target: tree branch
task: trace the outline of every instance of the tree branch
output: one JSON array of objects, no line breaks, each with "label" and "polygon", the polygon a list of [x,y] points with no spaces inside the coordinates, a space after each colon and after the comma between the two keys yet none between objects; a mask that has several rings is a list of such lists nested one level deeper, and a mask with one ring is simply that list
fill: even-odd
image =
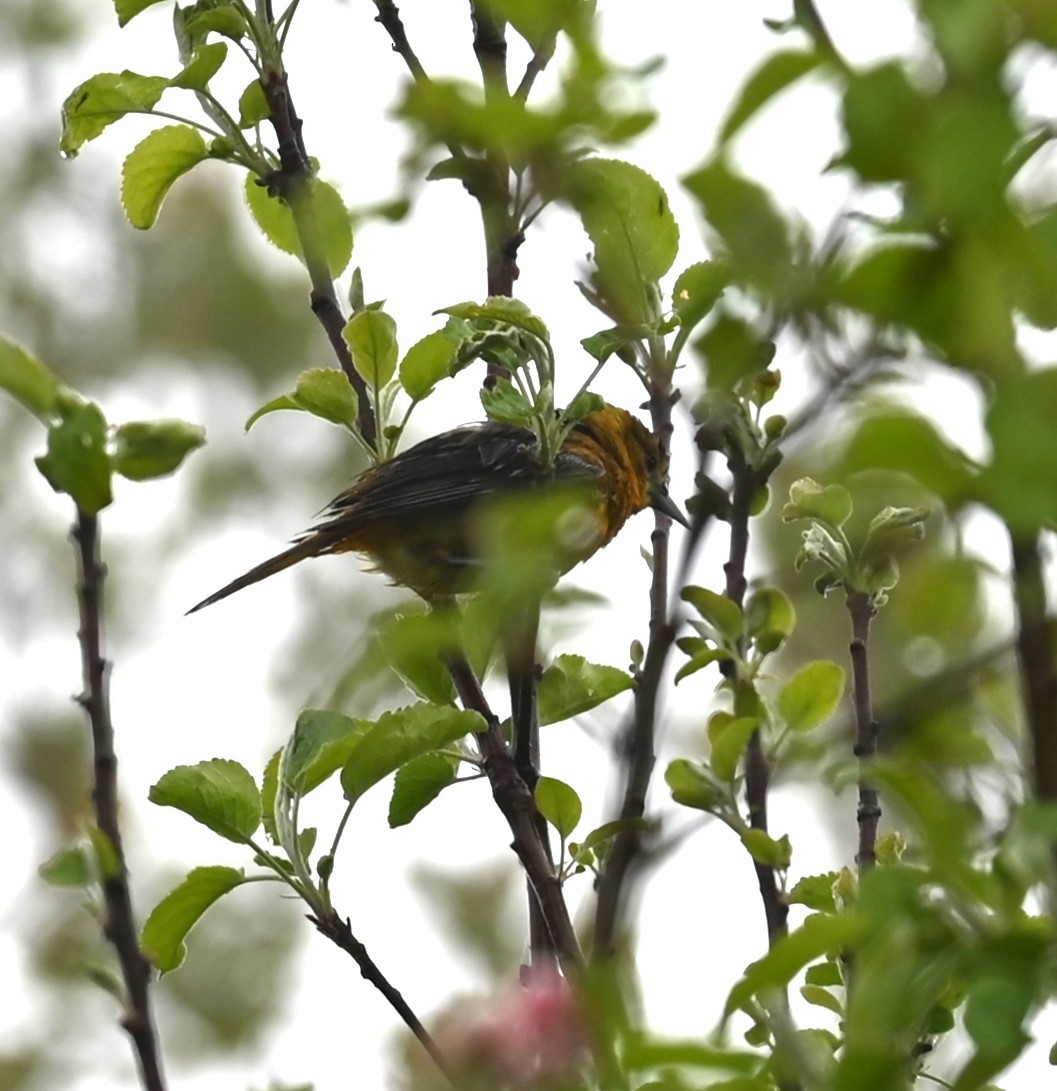
[{"label": "tree branch", "polygon": [[[728,463],[733,479],[730,516],[731,537],[727,561],[724,565],[726,597],[743,607],[747,583],[745,572],[749,540],[749,527],[751,507],[758,485],[756,470],[745,458],[734,437],[728,445]],[[768,832],[768,799],[771,769],[764,750],[761,732],[757,729],[750,738],[744,759],[745,793],[750,825],[755,829]],[[780,895],[774,867],[753,858],[753,864],[764,909],[769,942],[772,946],[787,930],[788,907]],[[728,677],[734,666],[726,661],[719,666]]]},{"label": "tree branch", "polygon": [[449,653],[447,663],[460,700],[465,708],[479,712],[488,726],[476,736],[484,761],[483,767],[491,785],[493,797],[507,821],[513,835],[512,848],[524,868],[550,935],[551,941],[566,976],[578,969],[582,962],[582,954],[554,866],[539,835],[537,811],[532,793],[520,775],[503,739],[498,720],[490,707],[471,666],[463,653]]},{"label": "tree branch", "polygon": [[[660,689],[667,660],[675,639],[675,625],[670,617],[668,605],[670,518],[658,513],[651,538],[653,562],[650,592],[649,638],[642,669],[636,680],[632,720],[621,735],[619,760],[624,770],[624,787],[619,819],[629,825],[616,836],[597,885],[594,942],[596,956],[609,957],[614,951],[624,909],[629,898],[628,879],[642,850],[642,833],[630,825],[645,815],[647,794],[656,762],[656,730]],[[671,412],[673,399],[668,375],[654,375],[651,384],[651,423],[664,451],[669,452],[673,429]]]},{"label": "tree branch", "polygon": [[527,64],[521,80],[514,92],[514,97],[523,102],[527,100],[536,79],[544,71],[554,55],[558,35],[554,34],[548,36],[535,50]]},{"label": "tree branch", "polygon": [[453,1082],[451,1072],[439,1047],[400,993],[383,974],[371,957],[364,945],[352,932],[350,922],[331,910],[325,914],[307,916],[319,932],[352,957],[359,968],[362,976],[382,994],[423,1046],[447,1080]]},{"label": "tree branch", "polygon": [[337,298],[333,280],[326,258],[310,187],[314,173],[303,140],[302,132],[303,124],[294,107],[285,71],[276,68],[266,71],[261,82],[270,110],[269,119],[277,135],[280,166],[266,181],[270,192],[281,198],[290,209],[312,288],[310,298],[312,310],[323,327],[339,365],[348,378],[357,395],[358,405],[357,427],[364,441],[374,450],[378,447],[377,426],[366,383],[355,368],[351,352],[343,336],[346,319]]},{"label": "tree branch", "polygon": [[373,0],[378,13],[375,19],[385,30],[391,40],[393,51],[400,55],[416,81],[428,81],[429,77],[410,44],[398,9],[393,0]]},{"label": "tree branch", "polygon": [[1038,537],[1011,534],[1014,597],[1018,620],[1016,647],[1032,750],[1032,779],[1036,796],[1043,801],[1057,800],[1057,670],[1052,621],[1049,617],[1043,566]]},{"label": "tree branch", "polygon": [[[879,725],[873,715],[869,673],[868,652],[870,626],[876,610],[869,596],[859,591],[848,596],[848,604],[853,636],[850,648],[853,678],[856,731],[855,754],[861,763],[868,762],[876,755]],[[857,819],[859,830],[859,845],[856,861],[861,875],[875,864],[877,831],[881,813],[878,790],[860,775],[858,788],[859,796]]]},{"label": "tree branch", "polygon": [[132,1041],[144,1091],[165,1091],[160,1052],[152,1014],[150,992],[151,969],[139,946],[118,814],[117,760],[109,702],[108,665],[102,653],[103,584],[105,575],[100,556],[98,517],[78,509],[72,536],[77,545],[79,576],[78,594],[80,618],[79,639],[82,661],[83,691],[78,700],[87,715],[91,732],[94,760],[94,800],[96,826],[107,842],[99,855],[103,872],[102,886],[105,909],[103,932],[117,954],[126,993],[122,1025]]}]

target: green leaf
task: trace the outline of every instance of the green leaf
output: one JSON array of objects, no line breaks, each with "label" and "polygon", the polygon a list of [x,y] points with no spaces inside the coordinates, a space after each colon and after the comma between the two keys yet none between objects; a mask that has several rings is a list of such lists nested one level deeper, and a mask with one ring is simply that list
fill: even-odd
[{"label": "green leaf", "polygon": [[978,1057],[991,1061],[994,1066],[989,1074],[997,1073],[1016,1058],[1031,1039],[1026,1033],[1023,1025],[1036,1001],[1037,982],[1029,971],[1017,976],[1001,972],[1006,968],[999,965],[996,973],[984,974],[970,986],[963,1018],[965,1029],[975,1044]]},{"label": "green leaf", "polygon": [[355,430],[358,413],[358,401],[356,393],[344,372],[333,368],[316,368],[302,372],[298,377],[292,399],[297,407],[330,422]]},{"label": "green leaf", "polygon": [[681,805],[712,813],[727,797],[727,789],[710,771],[686,759],[676,759],[669,764],[665,773],[665,780],[671,791],[673,800]]},{"label": "green leaf", "polygon": [[223,759],[211,759],[192,766],[178,766],[164,774],[150,789],[149,801],[161,806],[171,806],[185,813],[226,839],[239,843],[246,843],[260,826],[262,812],[260,795],[253,778],[245,768],[235,761]]},{"label": "green leaf", "polygon": [[581,339],[580,343],[586,352],[600,363],[606,362],[613,354],[618,354],[626,361],[630,352],[633,360],[633,350],[629,347],[642,337],[647,336],[652,332],[647,325],[633,327],[619,326],[610,328]]},{"label": "green leaf", "polygon": [[[834,887],[839,876],[835,871],[818,875],[807,876],[798,880],[786,898],[792,904],[802,904],[813,910],[833,913],[836,909],[836,902]],[[819,981],[819,985],[835,983]]]},{"label": "green leaf", "polygon": [[834,714],[843,695],[845,684],[845,672],[838,664],[827,660],[817,660],[802,667],[783,687],[779,693],[777,701],[778,712],[790,730],[797,732],[809,731],[823,723]]},{"label": "green leaf", "polygon": [[993,461],[983,472],[979,485],[980,497],[1017,532],[1030,533],[1044,524],[1057,521],[1057,490],[1052,486],[1057,477],[1057,437],[1053,424],[1057,416],[1057,368],[1047,368],[998,384],[985,422],[993,449]]},{"label": "green leaf", "polygon": [[389,382],[395,372],[398,358],[398,350],[395,321],[383,311],[367,309],[352,316],[344,328],[343,335],[352,352],[356,370],[370,387],[380,388]]},{"label": "green leaf", "polygon": [[107,426],[101,411],[92,403],[72,403],[65,408],[63,420],[48,429],[47,453],[35,460],[38,468],[55,491],[70,495],[80,510],[93,515],[106,507],[112,501],[110,460],[106,450]]},{"label": "green leaf", "polygon": [[269,118],[271,114],[271,108],[262,84],[257,78],[249,83],[240,96],[238,105],[239,109],[238,125],[240,129],[251,129]]},{"label": "green leaf", "polygon": [[860,560],[869,564],[888,560],[900,552],[908,545],[923,538],[925,533],[924,525],[931,513],[927,507],[897,507],[889,505],[874,516],[868,527],[866,536],[859,553]]},{"label": "green leaf", "polygon": [[169,125],[154,131],[141,141],[125,159],[122,172],[122,204],[132,226],[141,229],[148,229],[155,223],[165,197],[175,181],[209,156],[209,150],[204,139],[199,131],[187,125]]},{"label": "green leaf", "polygon": [[691,604],[701,617],[713,627],[728,647],[733,647],[743,634],[743,617],[741,608],[731,599],[703,587],[690,585],[683,588],[681,594],[682,599]]},{"label": "green leaf", "polygon": [[47,420],[56,413],[58,393],[61,385],[55,375],[41,362],[13,340],[0,336],[0,389],[5,390],[25,408],[42,420]]},{"label": "green leaf", "polygon": [[819,520],[834,530],[840,528],[850,516],[852,511],[852,500],[848,490],[838,485],[831,485],[824,488],[812,479],[803,477],[790,486],[789,501],[783,508],[782,519],[787,522],[803,518]]},{"label": "green leaf", "polygon": [[594,247],[594,261],[597,268],[596,287],[607,303],[606,312],[623,324],[649,322],[657,317],[656,283],[668,272],[677,255],[679,232],[664,190],[652,176],[629,163],[612,159],[592,158],[573,164],[568,173],[570,200],[580,216]]},{"label": "green leaf", "polygon": [[948,443],[928,420],[910,412],[894,411],[870,416],[859,425],[845,453],[843,463],[845,471],[849,473],[880,469],[907,473],[955,509],[969,497],[975,469],[963,452]]},{"label": "green leaf", "polygon": [[452,366],[455,361],[458,345],[443,329],[429,334],[410,347],[399,365],[399,381],[404,390],[415,401],[421,400],[428,396],[439,382],[450,375]]},{"label": "green leaf", "polygon": [[765,372],[775,356],[775,344],[770,338],[762,337],[753,324],[740,317],[721,311],[707,329],[694,343],[695,351],[705,360],[708,386],[711,390],[749,392]]},{"label": "green leaf", "polygon": [[800,988],[800,993],[804,1000],[810,1004],[826,1009],[838,1015],[844,1015],[844,1006],[838,998],[826,988],[818,985],[806,984]]},{"label": "green leaf", "polygon": [[198,91],[205,91],[209,82],[223,64],[228,50],[226,43],[216,42],[197,46],[194,50],[191,59],[180,73],[170,81],[170,86]]},{"label": "green leaf", "polygon": [[459,648],[459,637],[450,617],[444,611],[431,611],[424,613],[401,612],[382,620],[376,629],[376,637],[385,660],[415,694],[425,701],[440,705],[455,703],[455,692],[450,673],[445,665],[445,653]]},{"label": "green leaf", "polygon": [[792,848],[787,834],[777,839],[763,830],[754,828],[745,828],[740,835],[742,842],[756,861],[780,870],[787,870],[791,863]]},{"label": "green leaf", "polygon": [[244,427],[248,432],[259,419],[273,412],[284,410],[301,410],[305,409],[295,401],[292,395],[283,394],[272,399],[256,410],[247,420]]},{"label": "green leaf", "polygon": [[[333,186],[314,177],[306,183],[312,214],[315,218],[319,243],[332,276],[339,276],[350,262],[353,246],[353,237],[349,213],[340,195]],[[293,215],[285,202],[269,194],[267,188],[259,183],[255,175],[247,174],[245,186],[245,196],[252,215],[265,237],[277,248],[304,261],[302,247]]]},{"label": "green leaf", "polygon": [[542,725],[556,723],[584,713],[632,687],[634,681],[627,672],[611,666],[595,664],[578,655],[562,655],[555,658],[544,672],[539,684],[538,695],[540,721]]},{"label": "green leaf", "polygon": [[716,661],[731,660],[731,654],[727,649],[706,645],[703,641],[699,649],[691,653],[689,660],[677,672],[675,679],[676,683],[710,665]]},{"label": "green leaf", "polygon": [[580,17],[577,5],[564,0],[485,0],[485,6],[499,18],[510,23],[519,35],[535,50],[544,45],[561,31],[569,32],[576,28]]},{"label": "green leaf", "polygon": [[817,53],[796,50],[776,53],[769,56],[743,84],[737,100],[721,127],[718,139],[720,145],[726,144],[765,106],[774,98],[794,83],[816,69],[822,62],[822,57]]},{"label": "green leaf", "polygon": [[170,83],[165,77],[145,76],[126,70],[120,73],[100,73],[81,84],[66,98],[62,110],[63,127],[60,142],[60,153],[69,158],[75,157],[83,145],[99,136],[108,126],[130,113],[149,113]]},{"label": "green leaf", "polygon": [[114,5],[120,27],[124,27],[130,20],[143,11],[163,0],[114,0]]},{"label": "green leaf", "polygon": [[186,957],[185,938],[210,906],[225,894],[248,880],[241,870],[222,866],[194,868],[183,882],[162,899],[150,914],[142,930],[141,945],[144,954],[161,974],[177,969]]},{"label": "green leaf", "polygon": [[197,43],[204,39],[209,33],[214,32],[237,42],[247,34],[247,25],[243,14],[233,4],[203,5],[199,3],[190,8],[184,10],[184,31],[189,43]]},{"label": "green leaf", "polygon": [[653,832],[656,827],[650,820],[643,818],[633,818],[631,819],[620,819],[607,822],[589,832],[583,840],[581,847],[593,850],[599,850],[622,833],[633,832],[643,834]]},{"label": "green leaf", "polygon": [[769,654],[778,649],[793,632],[796,622],[796,613],[792,602],[786,594],[777,588],[763,588],[751,593],[745,608],[745,635],[753,642],[760,653]]},{"label": "green leaf", "polygon": [[556,829],[563,840],[567,839],[577,826],[582,815],[582,802],[573,788],[561,780],[541,775],[537,783],[535,791],[536,804],[543,818]]},{"label": "green leaf", "polygon": [[397,770],[387,819],[392,829],[409,823],[447,787],[456,780],[457,763],[444,754],[428,753],[410,761]]},{"label": "green leaf", "polygon": [[84,888],[89,886],[99,878],[95,857],[87,844],[83,843],[62,849],[38,867],[38,873],[43,880],[52,886],[63,888]]},{"label": "green leaf", "polygon": [[732,989],[725,1007],[725,1017],[738,1010],[745,1010],[756,997],[775,989],[785,989],[804,967],[826,956],[836,955],[843,950],[851,948],[863,929],[858,918],[840,915],[817,914],[807,918],[800,928],[778,939],[768,953],[747,968],[743,977]]},{"label": "green leaf", "polygon": [[245,427],[247,431],[261,418],[270,413],[282,410],[294,410],[308,412],[329,422],[341,425],[355,432],[358,415],[358,401],[355,390],[343,372],[332,368],[317,368],[303,372],[299,375],[295,391],[291,394],[280,395],[255,411],[247,421]]},{"label": "green leaf", "polygon": [[[864,181],[885,182],[904,180],[911,174],[918,140],[914,139],[925,111],[921,95],[914,89],[903,66],[896,62],[888,62],[867,71],[857,72],[849,81],[843,100],[844,121],[849,144],[843,159]],[[894,133],[900,133],[912,139],[892,139]]]},{"label": "green leaf", "polygon": [[120,875],[122,863],[112,840],[97,826],[89,826],[86,831],[93,850],[95,854],[96,871],[99,877],[104,880],[115,878]]},{"label": "green leaf", "polygon": [[500,378],[492,388],[481,388],[479,394],[482,405],[489,419],[530,428],[536,419],[532,405],[508,379]]},{"label": "green leaf", "polygon": [[307,795],[345,765],[357,739],[372,726],[368,721],[354,719],[334,711],[318,709],[306,709],[299,713],[293,733],[282,753],[279,774],[292,791],[301,796]]},{"label": "green leaf", "polygon": [[475,302],[466,302],[439,309],[436,313],[441,313],[469,321],[476,329],[496,329],[507,326],[523,331],[540,341],[549,343],[550,335],[545,323],[521,300],[505,296],[489,296],[482,305]]},{"label": "green leaf", "polygon": [[384,714],[363,734],[357,738],[341,774],[342,787],[349,802],[354,803],[372,786],[416,757],[458,741],[469,734],[482,731],[485,725],[480,715],[444,706],[419,704]]},{"label": "green leaf", "polygon": [[844,978],[840,967],[836,961],[827,960],[808,967],[805,976],[805,981],[809,984],[830,987],[844,986]]},{"label": "green leaf", "polygon": [[672,306],[680,321],[681,329],[688,331],[702,321],[713,309],[730,283],[731,278],[729,268],[720,262],[706,261],[693,264],[683,271],[675,282],[672,294]]},{"label": "green leaf", "polygon": [[165,476],[175,471],[189,453],[205,443],[205,429],[179,420],[160,420],[141,422],[129,422],[118,427],[115,431],[112,458],[114,471],[129,479],[139,481]]},{"label": "green leaf", "polygon": [[753,716],[737,717],[727,712],[721,711],[713,714],[708,723],[708,736],[711,744],[710,765],[716,776],[728,783],[733,782],[737,774],[741,758],[754,732],[759,726],[758,718]]},{"label": "green leaf", "polygon": [[268,837],[273,843],[278,844],[279,840],[275,819],[275,809],[279,786],[279,771],[284,749],[280,749],[275,751],[265,767],[260,790],[262,811],[262,823]]},{"label": "green leaf", "polygon": [[683,178],[684,184],[702,205],[709,225],[718,233],[726,247],[735,272],[751,282],[758,283],[769,293],[781,297],[789,292],[793,258],[790,227],[774,205],[768,191],[736,173],[722,160],[717,160]]}]

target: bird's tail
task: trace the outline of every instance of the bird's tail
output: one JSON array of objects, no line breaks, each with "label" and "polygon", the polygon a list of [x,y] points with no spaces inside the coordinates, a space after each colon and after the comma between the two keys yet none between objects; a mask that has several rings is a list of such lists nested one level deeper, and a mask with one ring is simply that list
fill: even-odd
[{"label": "bird's tail", "polygon": [[317,536],[313,535],[296,543],[281,553],[258,565],[232,581],[197,604],[187,611],[188,615],[217,602],[236,592],[279,572],[304,559],[320,553],[320,544]]}]

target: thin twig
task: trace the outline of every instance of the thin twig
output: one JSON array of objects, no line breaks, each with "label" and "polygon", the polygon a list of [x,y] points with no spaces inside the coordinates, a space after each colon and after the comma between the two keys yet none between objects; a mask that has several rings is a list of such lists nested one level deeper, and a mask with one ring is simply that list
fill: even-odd
[{"label": "thin twig", "polygon": [[398,9],[393,0],[373,0],[378,13],[375,19],[386,31],[391,40],[393,51],[400,55],[416,81],[428,81],[429,77],[409,41]]},{"label": "thin twig", "polygon": [[[724,565],[726,597],[742,607],[747,587],[745,571],[748,549],[751,506],[758,487],[757,475],[753,466],[749,464],[733,439],[729,445],[728,462],[733,481],[730,516],[731,537],[727,561]],[[757,728],[750,738],[744,759],[745,793],[750,825],[754,829],[768,832],[768,800],[771,770],[764,748],[761,733]],[[769,942],[772,946],[787,930],[788,907],[780,894],[774,867],[754,858],[753,862],[766,920]],[[727,674],[731,668],[725,661],[720,667]]]},{"label": "thin twig", "polygon": [[[879,725],[873,714],[870,684],[868,653],[870,626],[876,609],[869,595],[857,591],[847,597],[853,635],[850,647],[853,679],[856,728],[855,754],[861,763],[867,763],[876,755]],[[860,774],[858,787],[859,795],[857,818],[859,830],[859,845],[856,861],[861,875],[875,864],[877,832],[881,814],[878,789]]]},{"label": "thin twig", "polygon": [[463,707],[481,714],[488,726],[476,736],[495,801],[507,821],[513,835],[512,847],[524,868],[550,935],[553,947],[566,974],[573,972],[582,964],[582,952],[571,921],[559,879],[539,834],[535,801],[508,751],[497,719],[490,707],[473,670],[463,653],[448,653],[447,664]]},{"label": "thin twig", "polygon": [[1011,535],[1013,583],[1018,622],[1016,645],[1026,713],[1032,748],[1032,776],[1035,793],[1040,800],[1057,801],[1057,664],[1052,623],[1048,615],[1047,596],[1038,536]]},{"label": "thin twig", "polygon": [[[519,774],[533,795],[540,776],[540,757],[537,648],[540,608],[536,602],[518,613],[519,620],[511,621],[504,641],[511,702],[511,718],[514,740],[514,762]],[[528,881],[528,904],[531,960],[535,969],[553,968],[555,964],[555,949],[532,886]],[[538,835],[553,868],[553,858],[547,825],[537,808],[535,817]]]},{"label": "thin twig", "polygon": [[[641,671],[636,679],[632,720],[621,736],[619,760],[624,772],[624,784],[619,819],[628,824],[615,838],[597,885],[594,939],[595,957],[609,957],[615,949],[624,909],[630,897],[628,880],[642,851],[642,835],[634,823],[645,816],[647,795],[656,762],[656,731],[660,690],[668,657],[675,639],[675,627],[669,615],[669,532],[671,521],[666,515],[657,514],[652,538],[652,573],[650,591],[649,639]],[[671,413],[673,401],[667,376],[656,375],[651,384],[651,423],[664,451],[669,451],[673,429]]]},{"label": "thin twig", "polygon": [[310,299],[312,310],[323,327],[339,364],[357,394],[358,405],[357,426],[364,441],[376,451],[378,446],[377,425],[365,382],[356,369],[350,349],[343,336],[345,317],[337,298],[333,278],[326,258],[310,188],[313,171],[302,136],[303,124],[294,107],[285,70],[271,69],[264,74],[261,84],[270,109],[269,119],[277,135],[280,166],[267,180],[269,190],[282,199],[290,209],[312,287]]},{"label": "thin twig", "polygon": [[82,660],[83,691],[78,700],[87,715],[91,731],[94,760],[94,798],[96,826],[107,842],[100,856],[103,870],[102,887],[105,907],[104,934],[116,951],[126,992],[122,1025],[132,1041],[144,1091],[164,1091],[165,1084],[150,997],[151,969],[139,946],[118,813],[117,758],[109,703],[108,666],[102,650],[103,587],[105,571],[101,562],[98,516],[79,510],[72,534],[78,548],[80,629],[78,634]]},{"label": "thin twig", "polygon": [[557,39],[557,34],[553,34],[546,37],[542,43],[536,48],[526,67],[522,78],[514,92],[514,97],[522,102],[526,101],[537,78],[544,71],[554,55]]},{"label": "thin twig", "polygon": [[343,919],[333,911],[318,916],[309,914],[308,919],[319,932],[352,957],[364,978],[378,989],[423,1046],[445,1077],[453,1083],[451,1072],[441,1051],[432,1037],[399,992],[383,974],[371,957],[363,943],[356,938],[347,919]]},{"label": "thin twig", "polygon": [[[480,181],[470,191],[480,206],[486,249],[488,294],[509,297],[514,295],[514,284],[519,275],[517,255],[524,238],[523,228],[513,216],[510,168],[505,156],[491,149],[486,154]],[[488,4],[471,0],[471,15],[473,27],[473,48],[481,72],[486,102],[493,103],[510,98],[507,77],[507,46],[504,23],[497,19]],[[489,374],[503,375],[502,370],[490,365]]]}]

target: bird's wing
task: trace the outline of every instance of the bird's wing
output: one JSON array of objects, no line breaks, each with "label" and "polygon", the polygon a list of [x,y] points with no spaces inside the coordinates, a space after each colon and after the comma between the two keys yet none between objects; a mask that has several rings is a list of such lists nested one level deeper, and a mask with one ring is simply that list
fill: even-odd
[{"label": "bird's wing", "polygon": [[426,516],[433,510],[439,519],[462,510],[480,500],[503,490],[532,487],[552,478],[563,482],[590,481],[597,478],[601,470],[587,459],[561,451],[551,474],[545,472],[540,461],[538,444],[533,434],[524,428],[489,421],[483,425],[460,428],[423,441],[392,460],[371,469],[328,505],[320,522],[308,533],[336,531],[343,523],[364,527],[376,521]]}]

